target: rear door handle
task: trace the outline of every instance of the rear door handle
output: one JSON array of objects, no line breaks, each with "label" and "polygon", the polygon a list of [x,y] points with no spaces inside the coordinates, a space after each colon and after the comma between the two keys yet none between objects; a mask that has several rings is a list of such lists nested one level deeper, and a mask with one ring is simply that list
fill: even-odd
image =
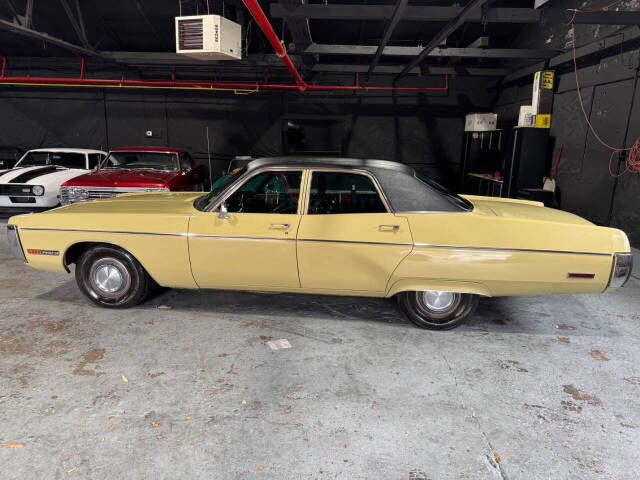
[{"label": "rear door handle", "polygon": [[400,226],[398,225],[379,225],[378,229],[382,232],[397,232],[400,228]]},{"label": "rear door handle", "polygon": [[275,224],[271,224],[269,228],[271,229],[278,230],[287,230],[290,228],[290,224],[285,224],[287,223],[282,224],[278,224],[274,223]]}]

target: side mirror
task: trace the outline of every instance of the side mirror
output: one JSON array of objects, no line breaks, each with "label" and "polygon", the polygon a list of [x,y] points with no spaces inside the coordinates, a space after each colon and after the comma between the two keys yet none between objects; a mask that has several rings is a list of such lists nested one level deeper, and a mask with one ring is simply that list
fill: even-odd
[{"label": "side mirror", "polygon": [[229,219],[229,217],[226,204],[224,203],[222,203],[219,208],[219,212],[218,217],[220,219]]}]

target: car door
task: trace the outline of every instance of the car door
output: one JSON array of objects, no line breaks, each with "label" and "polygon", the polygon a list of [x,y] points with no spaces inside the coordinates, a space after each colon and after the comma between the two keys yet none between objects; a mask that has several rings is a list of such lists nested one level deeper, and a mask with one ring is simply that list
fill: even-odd
[{"label": "car door", "polygon": [[275,168],[257,172],[226,196],[222,204],[224,208],[209,212],[200,212],[190,220],[189,243],[192,269],[195,280],[201,288],[275,289],[293,290],[300,288],[296,255],[296,235],[301,217],[299,209],[303,174],[303,169],[281,169]]},{"label": "car door", "polygon": [[307,206],[299,227],[297,247],[301,288],[315,290],[332,290],[377,293],[384,292],[391,274],[400,262],[412,250],[412,238],[406,218],[395,215],[391,212],[373,176],[367,172],[318,170],[310,172],[310,186],[307,190]]}]

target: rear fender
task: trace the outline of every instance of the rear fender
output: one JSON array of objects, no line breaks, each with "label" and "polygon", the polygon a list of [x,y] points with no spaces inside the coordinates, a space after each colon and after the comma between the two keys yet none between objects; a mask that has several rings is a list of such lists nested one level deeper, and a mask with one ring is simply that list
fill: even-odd
[{"label": "rear fender", "polygon": [[487,286],[481,283],[475,282],[460,281],[439,279],[422,279],[417,278],[413,279],[401,279],[392,284],[385,296],[390,297],[405,291],[414,291],[433,290],[474,294],[488,297],[492,296],[491,292]]}]

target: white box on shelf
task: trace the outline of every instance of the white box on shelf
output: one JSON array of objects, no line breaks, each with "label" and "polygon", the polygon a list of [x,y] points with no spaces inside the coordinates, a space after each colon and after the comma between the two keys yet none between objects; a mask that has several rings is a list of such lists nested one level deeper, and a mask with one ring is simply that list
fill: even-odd
[{"label": "white box on shelf", "polygon": [[493,113],[471,113],[466,115],[465,120],[465,131],[477,132],[482,131],[489,131],[496,130],[497,124],[497,114]]}]

